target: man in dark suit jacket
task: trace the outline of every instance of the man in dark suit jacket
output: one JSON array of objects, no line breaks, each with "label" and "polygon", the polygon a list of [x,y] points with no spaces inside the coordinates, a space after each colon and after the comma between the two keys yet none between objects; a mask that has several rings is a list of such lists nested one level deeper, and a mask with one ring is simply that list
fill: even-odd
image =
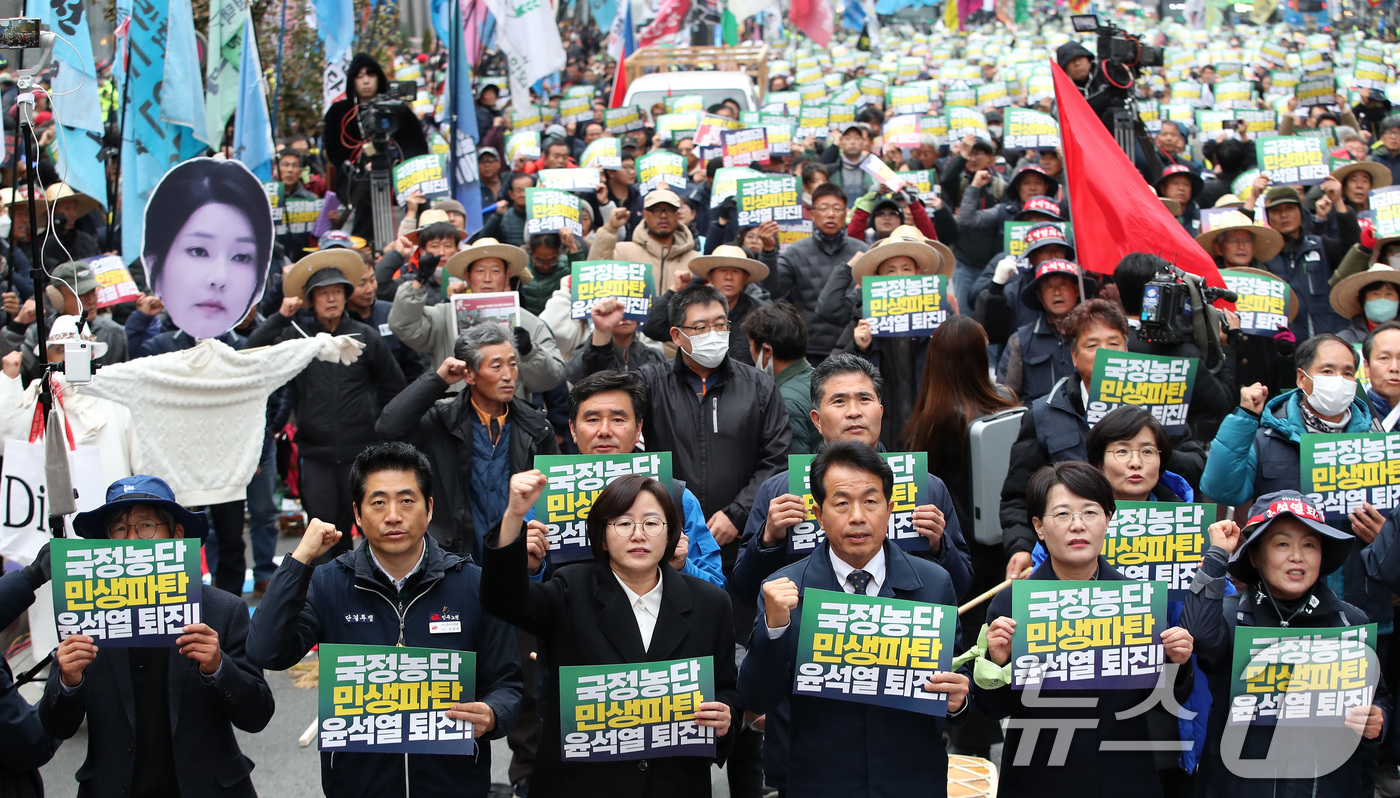
[{"label": "man in dark suit jacket", "polygon": [[[70,635],[60,643],[39,710],[45,729],[58,740],[73,737],[85,717],[89,720],[88,756],[76,773],[80,796],[257,796],[249,775],[254,765],[239,749],[232,727],[256,734],[266,726],[274,711],[274,698],[261,670],[248,662],[244,648],[249,624],[247,606],[237,597],[220,590],[203,590],[201,612],[204,622],[185,626],[173,649],[98,647],[90,635]],[[120,540],[207,537],[206,519],[179,506],[165,481],[140,474],[111,484],[105,505],[74,517],[74,531],[83,538]]]},{"label": "man in dark suit jacket", "polygon": [[[765,583],[748,655],[739,671],[739,691],[748,709],[765,713],[787,698],[791,708],[791,741],[787,766],[787,794],[805,796],[946,797],[946,752],[942,741],[945,718],[866,704],[791,694],[796,672],[802,592],[807,588],[897,598],[950,606],[957,604],[951,580],[940,564],[909,556],[885,539],[894,474],[868,445],[845,441],[825,444],[811,465],[812,490],[826,539],[808,558],[783,568]],[[924,684],[925,691],[946,693],[948,717],[956,722],[968,712],[970,680],[962,673],[938,672]]]}]

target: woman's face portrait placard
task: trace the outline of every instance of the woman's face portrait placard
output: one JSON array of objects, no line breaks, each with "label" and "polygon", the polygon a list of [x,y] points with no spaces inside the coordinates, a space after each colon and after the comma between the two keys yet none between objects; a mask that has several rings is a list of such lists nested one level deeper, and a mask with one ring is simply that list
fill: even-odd
[{"label": "woman's face portrait placard", "polygon": [[217,337],[237,326],[262,295],[272,255],[274,231],[268,197],[258,179],[241,162],[199,157],[176,165],[162,177],[150,196],[145,210],[142,254],[152,292],[161,298],[171,319],[180,330],[197,339]]}]

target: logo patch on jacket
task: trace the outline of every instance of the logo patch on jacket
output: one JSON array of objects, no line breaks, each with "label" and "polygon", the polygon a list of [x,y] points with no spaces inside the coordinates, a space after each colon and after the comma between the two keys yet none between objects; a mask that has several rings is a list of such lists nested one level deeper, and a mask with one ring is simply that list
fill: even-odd
[{"label": "logo patch on jacket", "polygon": [[348,613],[343,616],[346,623],[375,623],[375,617],[373,613]]},{"label": "logo patch on jacket", "polygon": [[461,613],[451,612],[445,606],[439,611],[431,612],[429,620],[429,634],[447,634],[462,633]]}]

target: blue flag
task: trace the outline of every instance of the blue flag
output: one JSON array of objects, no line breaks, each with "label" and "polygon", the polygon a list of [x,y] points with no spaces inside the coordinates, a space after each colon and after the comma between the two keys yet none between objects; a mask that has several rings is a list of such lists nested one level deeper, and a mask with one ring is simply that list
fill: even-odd
[{"label": "blue flag", "polygon": [[28,0],[27,15],[38,18],[52,30],[68,40],[72,47],[59,43],[52,55],[57,72],[53,79],[51,99],[56,120],[61,127],[53,147],[57,171],[61,179],[75,190],[97,200],[105,207],[107,203],[106,175],[102,163],[98,161],[104,124],[102,116],[98,82],[95,71],[89,27],[82,3],[56,4],[43,0]]},{"label": "blue flag", "polygon": [[[464,39],[464,21],[458,0],[442,0],[443,4],[451,4],[453,13],[447,15],[448,35],[441,40],[448,41],[449,53],[448,78],[447,82],[449,125],[449,155],[455,199],[464,206],[468,233],[476,233],[483,226],[481,195],[476,150],[479,133],[476,122],[471,70]],[[440,17],[435,13],[435,21]]]},{"label": "blue flag", "polygon": [[[204,83],[198,42],[195,33],[190,0],[172,0],[169,5],[169,14],[165,39],[165,56],[164,77],[160,92],[163,107],[160,120],[189,127],[194,138],[212,146],[218,146],[222,131],[208,131],[207,116],[204,100]],[[200,154],[196,151],[185,157]]]},{"label": "blue flag", "polygon": [[324,46],[327,63],[338,63],[350,49],[354,36],[354,12],[352,0],[315,0],[314,5],[317,21],[317,33]]},{"label": "blue flag", "polygon": [[867,15],[865,10],[859,3],[852,0],[848,0],[845,6],[841,22],[843,29],[859,31],[864,29]]},{"label": "blue flag", "polygon": [[263,73],[250,14],[245,12],[244,33],[239,72],[239,90],[233,142],[233,157],[245,164],[261,182],[273,181],[272,166],[275,154],[262,78]]}]

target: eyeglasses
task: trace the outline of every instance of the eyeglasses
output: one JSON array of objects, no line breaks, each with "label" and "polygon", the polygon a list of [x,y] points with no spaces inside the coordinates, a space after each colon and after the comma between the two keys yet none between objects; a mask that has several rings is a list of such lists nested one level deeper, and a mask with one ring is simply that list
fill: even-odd
[{"label": "eyeglasses", "polygon": [[814,206],[813,211],[814,214],[832,215],[844,215],[846,210],[845,206],[828,205],[826,206]]},{"label": "eyeglasses", "polygon": [[[653,538],[663,534],[667,526],[667,522],[654,518],[647,518],[640,525],[645,537]],[[631,519],[624,518],[613,521],[608,524],[619,537],[630,538],[638,524]]]},{"label": "eyeglasses", "polygon": [[1146,446],[1140,449],[1130,449],[1125,447],[1121,447],[1110,450],[1111,455],[1119,462],[1124,463],[1128,462],[1135,453],[1140,457],[1141,461],[1145,463],[1157,461],[1160,456],[1160,452],[1156,447]]},{"label": "eyeglasses", "polygon": [[711,331],[724,332],[729,330],[731,326],[727,320],[711,324],[707,324],[703,323],[692,326],[682,326],[678,328],[688,333],[688,335],[693,336],[705,334]]},{"label": "eyeglasses", "polygon": [[1064,528],[1068,527],[1075,516],[1079,516],[1086,526],[1093,526],[1105,520],[1105,513],[1100,509],[1089,509],[1075,512],[1061,511],[1047,516],[1057,527]]},{"label": "eyeglasses", "polygon": [[157,529],[162,526],[166,526],[164,522],[143,521],[133,525],[117,524],[109,526],[107,530],[109,538],[118,539],[128,538],[128,532],[134,532],[136,537],[140,539],[153,539]]}]

